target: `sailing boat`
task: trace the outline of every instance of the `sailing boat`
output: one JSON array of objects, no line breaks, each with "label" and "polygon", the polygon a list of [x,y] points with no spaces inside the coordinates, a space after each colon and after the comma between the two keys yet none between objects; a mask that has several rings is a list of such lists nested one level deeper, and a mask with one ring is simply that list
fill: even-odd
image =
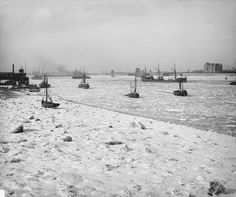
[{"label": "sailing boat", "polygon": [[51,86],[48,82],[46,73],[44,76],[43,74],[43,81],[39,84],[40,88],[47,88],[45,87],[49,88]]},{"label": "sailing boat", "polygon": [[86,82],[86,75],[84,71],[83,75],[83,79],[79,85],[79,89],[80,88],[88,89],[89,88],[89,84],[87,83]]},{"label": "sailing boat", "polygon": [[[54,103],[51,97],[49,96],[48,92],[48,88],[46,85],[46,88],[45,93],[46,91],[45,100],[43,97],[41,102],[42,106],[42,107],[47,108],[56,108],[61,104],[57,103]],[[47,78],[45,79],[48,84],[48,79]]]},{"label": "sailing boat", "polygon": [[179,81],[179,90],[175,90],[173,93],[174,95],[179,96],[187,96],[188,94],[186,90],[184,90],[183,85],[183,81]]},{"label": "sailing boat", "polygon": [[137,77],[135,74],[134,88],[133,92],[132,89],[133,89],[132,85],[132,81],[131,84],[131,93],[125,95],[131,98],[139,98],[139,93],[137,93]]}]

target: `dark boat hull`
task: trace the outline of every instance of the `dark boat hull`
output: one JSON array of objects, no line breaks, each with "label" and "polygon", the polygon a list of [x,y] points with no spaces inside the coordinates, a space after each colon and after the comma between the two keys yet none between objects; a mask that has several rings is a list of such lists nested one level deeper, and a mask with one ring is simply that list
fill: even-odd
[{"label": "dark boat hull", "polygon": [[41,87],[39,88],[48,88],[52,86],[49,84],[42,83],[38,85]]},{"label": "dark boat hull", "polygon": [[132,98],[139,98],[139,93],[133,92],[125,95],[129,97]]},{"label": "dark boat hull", "polygon": [[29,89],[29,92],[40,92],[40,89]]},{"label": "dark boat hull", "polygon": [[175,90],[173,93],[174,95],[179,96],[187,96],[188,94],[186,90]]},{"label": "dark boat hull", "polygon": [[30,84],[29,87],[29,92],[40,92],[40,88],[35,84]]},{"label": "dark boat hull", "polygon": [[152,79],[142,78],[141,81],[146,82],[160,82],[167,83],[180,82],[180,81],[183,82],[187,82],[187,78],[183,78],[173,79],[164,80],[166,79]]},{"label": "dark boat hull", "polygon": [[229,84],[232,85],[236,85],[236,81],[230,81]]},{"label": "dark boat hull", "polygon": [[[83,79],[83,76],[72,76],[72,79]],[[84,77],[87,79],[91,79],[92,78],[88,76]]]},{"label": "dark boat hull", "polygon": [[54,103],[49,101],[45,102],[47,101],[43,101],[41,102],[42,106],[42,107],[47,108],[56,108],[61,104],[57,103]]},{"label": "dark boat hull", "polygon": [[79,86],[77,87],[87,89],[89,88],[89,84],[79,84]]}]

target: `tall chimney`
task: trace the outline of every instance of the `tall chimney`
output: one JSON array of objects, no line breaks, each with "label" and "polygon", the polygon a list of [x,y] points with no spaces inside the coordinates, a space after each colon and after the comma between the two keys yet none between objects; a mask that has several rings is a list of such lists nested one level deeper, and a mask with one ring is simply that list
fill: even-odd
[{"label": "tall chimney", "polygon": [[14,75],[14,63],[12,66],[12,72]]}]

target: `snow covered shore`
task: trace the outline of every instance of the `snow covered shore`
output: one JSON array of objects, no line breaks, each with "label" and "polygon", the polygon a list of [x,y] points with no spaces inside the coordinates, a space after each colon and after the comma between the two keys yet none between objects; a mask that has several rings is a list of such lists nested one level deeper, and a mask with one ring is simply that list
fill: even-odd
[{"label": "snow covered shore", "polygon": [[[109,196],[207,196],[207,190],[209,186],[209,181],[216,179],[220,180],[227,188],[235,189],[236,181],[236,137],[203,131],[180,125],[171,124],[149,119],[82,105],[64,100],[54,99],[62,105],[57,109],[45,109],[41,107],[41,98],[38,94],[24,95],[14,98],[0,99],[0,189],[4,189],[9,196]],[[24,133],[11,133],[15,128],[23,123]],[[236,192],[232,192],[220,196],[235,196]],[[64,140],[68,136],[72,137],[72,141]]]}]

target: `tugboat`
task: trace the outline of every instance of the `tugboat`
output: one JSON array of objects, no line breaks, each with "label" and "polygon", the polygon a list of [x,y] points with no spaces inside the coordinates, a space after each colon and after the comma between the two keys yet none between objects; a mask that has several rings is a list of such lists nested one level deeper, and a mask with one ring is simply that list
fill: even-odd
[{"label": "tugboat", "polygon": [[89,88],[89,84],[87,83],[86,82],[86,75],[84,71],[83,76],[83,82],[82,80],[78,87],[81,88],[88,89]]},{"label": "tugboat", "polygon": [[29,87],[29,92],[40,92],[40,88],[35,84],[30,84]]},{"label": "tugboat", "polygon": [[174,95],[179,96],[187,96],[188,95],[187,91],[183,89],[183,81],[180,80],[179,83],[179,90],[175,90],[173,93]]},{"label": "tugboat", "polygon": [[[130,87],[131,87],[131,92],[128,94],[125,95],[131,98],[139,98],[139,93],[137,93],[137,77],[135,74],[134,88],[132,86],[132,81]],[[133,88],[135,90],[132,91]]]},{"label": "tugboat", "polygon": [[48,88],[52,86],[48,83],[47,77],[46,73],[44,76],[43,74],[43,81],[39,84],[40,88]]},{"label": "tugboat", "polygon": [[[61,104],[57,103],[54,103],[51,97],[49,96],[48,92],[48,88],[46,85],[45,92],[46,92],[45,99],[43,97],[41,102],[42,106],[42,107],[47,108],[56,108]],[[46,82],[48,82],[47,78],[46,77]]]}]

